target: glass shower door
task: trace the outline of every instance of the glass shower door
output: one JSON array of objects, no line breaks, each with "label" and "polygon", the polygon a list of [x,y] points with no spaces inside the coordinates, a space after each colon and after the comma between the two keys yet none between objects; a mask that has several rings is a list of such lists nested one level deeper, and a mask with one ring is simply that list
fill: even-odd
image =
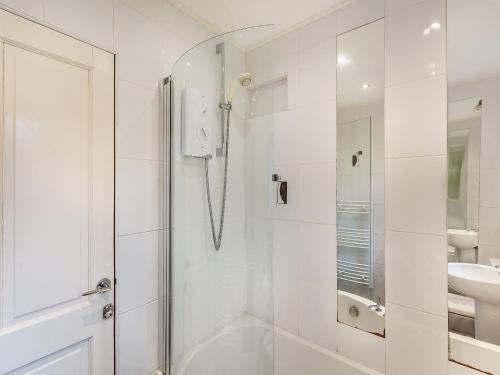
[{"label": "glass shower door", "polygon": [[167,283],[169,299],[166,320],[168,331],[166,356],[171,375],[222,375],[247,374],[271,375],[273,371],[273,309],[271,192],[274,187],[271,174],[272,128],[272,115],[263,116],[257,121],[247,115],[248,97],[254,85],[251,74],[246,73],[244,52],[238,48],[237,41],[263,31],[261,28],[251,28],[213,38],[193,48],[180,58],[167,82],[167,137],[170,147],[167,157],[169,172],[168,268]]}]

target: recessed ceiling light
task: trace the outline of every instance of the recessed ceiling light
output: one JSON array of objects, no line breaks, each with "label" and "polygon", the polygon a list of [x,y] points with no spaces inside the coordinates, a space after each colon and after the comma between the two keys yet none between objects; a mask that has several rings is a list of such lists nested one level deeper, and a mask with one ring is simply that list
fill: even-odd
[{"label": "recessed ceiling light", "polygon": [[189,67],[191,67],[191,62],[189,61],[185,64]]},{"label": "recessed ceiling light", "polygon": [[432,23],[430,27],[434,30],[439,30],[441,26],[439,22],[435,22],[433,23]]},{"label": "recessed ceiling light", "polygon": [[431,63],[430,65],[429,63],[429,68],[431,69],[435,69],[437,65],[435,63]]},{"label": "recessed ceiling light", "polygon": [[367,89],[371,87],[371,85],[367,83],[363,83],[361,86],[362,89]]},{"label": "recessed ceiling light", "polygon": [[350,62],[350,60],[344,55],[340,55],[338,58],[338,65],[340,66],[344,66],[349,64]]},{"label": "recessed ceiling light", "polygon": [[441,28],[441,24],[438,22],[433,22],[429,27],[424,30],[424,35],[429,35],[432,30],[439,30]]}]

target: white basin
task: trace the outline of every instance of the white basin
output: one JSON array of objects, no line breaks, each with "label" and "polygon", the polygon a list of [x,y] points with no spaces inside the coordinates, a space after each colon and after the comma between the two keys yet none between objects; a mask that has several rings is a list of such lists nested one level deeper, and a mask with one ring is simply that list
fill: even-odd
[{"label": "white basin", "polygon": [[448,266],[449,283],[452,288],[461,293],[487,303],[500,305],[500,269],[496,269],[490,266],[465,263],[449,263]]},{"label": "white basin", "polygon": [[448,263],[448,281],[451,288],[463,294],[475,299],[475,308],[476,312],[475,323],[476,338],[480,340],[500,345],[500,270],[490,266],[465,263]]},{"label": "white basin", "polygon": [[467,230],[453,229],[448,229],[447,234],[448,244],[455,247],[462,249],[471,249],[478,245],[478,231]]}]

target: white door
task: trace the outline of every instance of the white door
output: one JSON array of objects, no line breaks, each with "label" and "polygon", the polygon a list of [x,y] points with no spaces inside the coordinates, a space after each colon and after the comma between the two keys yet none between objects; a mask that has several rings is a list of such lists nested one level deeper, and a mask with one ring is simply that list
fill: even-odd
[{"label": "white door", "polygon": [[[104,319],[103,308],[114,301],[114,61],[113,55],[4,11],[0,10],[0,128],[1,185],[0,292],[0,374],[28,374],[73,375],[84,374],[109,375],[114,373],[114,318]],[[96,288],[98,281],[104,278],[111,280],[110,290],[102,294],[82,295]]]}]

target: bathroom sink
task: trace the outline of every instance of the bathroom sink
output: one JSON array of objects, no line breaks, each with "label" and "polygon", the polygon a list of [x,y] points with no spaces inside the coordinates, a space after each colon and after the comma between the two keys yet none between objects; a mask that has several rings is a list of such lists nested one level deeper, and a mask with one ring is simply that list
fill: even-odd
[{"label": "bathroom sink", "polygon": [[490,266],[465,263],[448,263],[448,278],[450,286],[455,290],[463,294],[483,302],[491,304],[500,305],[500,270]]},{"label": "bathroom sink", "polygon": [[448,280],[450,287],[463,294],[475,299],[475,317],[474,321],[475,329],[475,338],[479,340],[491,343],[496,345],[500,345],[500,330],[498,330],[500,323],[500,269],[489,266],[483,265],[464,263],[448,263]]},{"label": "bathroom sink", "polygon": [[448,244],[454,247],[462,249],[471,249],[478,245],[478,231],[467,230],[453,229],[448,229],[447,234]]}]

